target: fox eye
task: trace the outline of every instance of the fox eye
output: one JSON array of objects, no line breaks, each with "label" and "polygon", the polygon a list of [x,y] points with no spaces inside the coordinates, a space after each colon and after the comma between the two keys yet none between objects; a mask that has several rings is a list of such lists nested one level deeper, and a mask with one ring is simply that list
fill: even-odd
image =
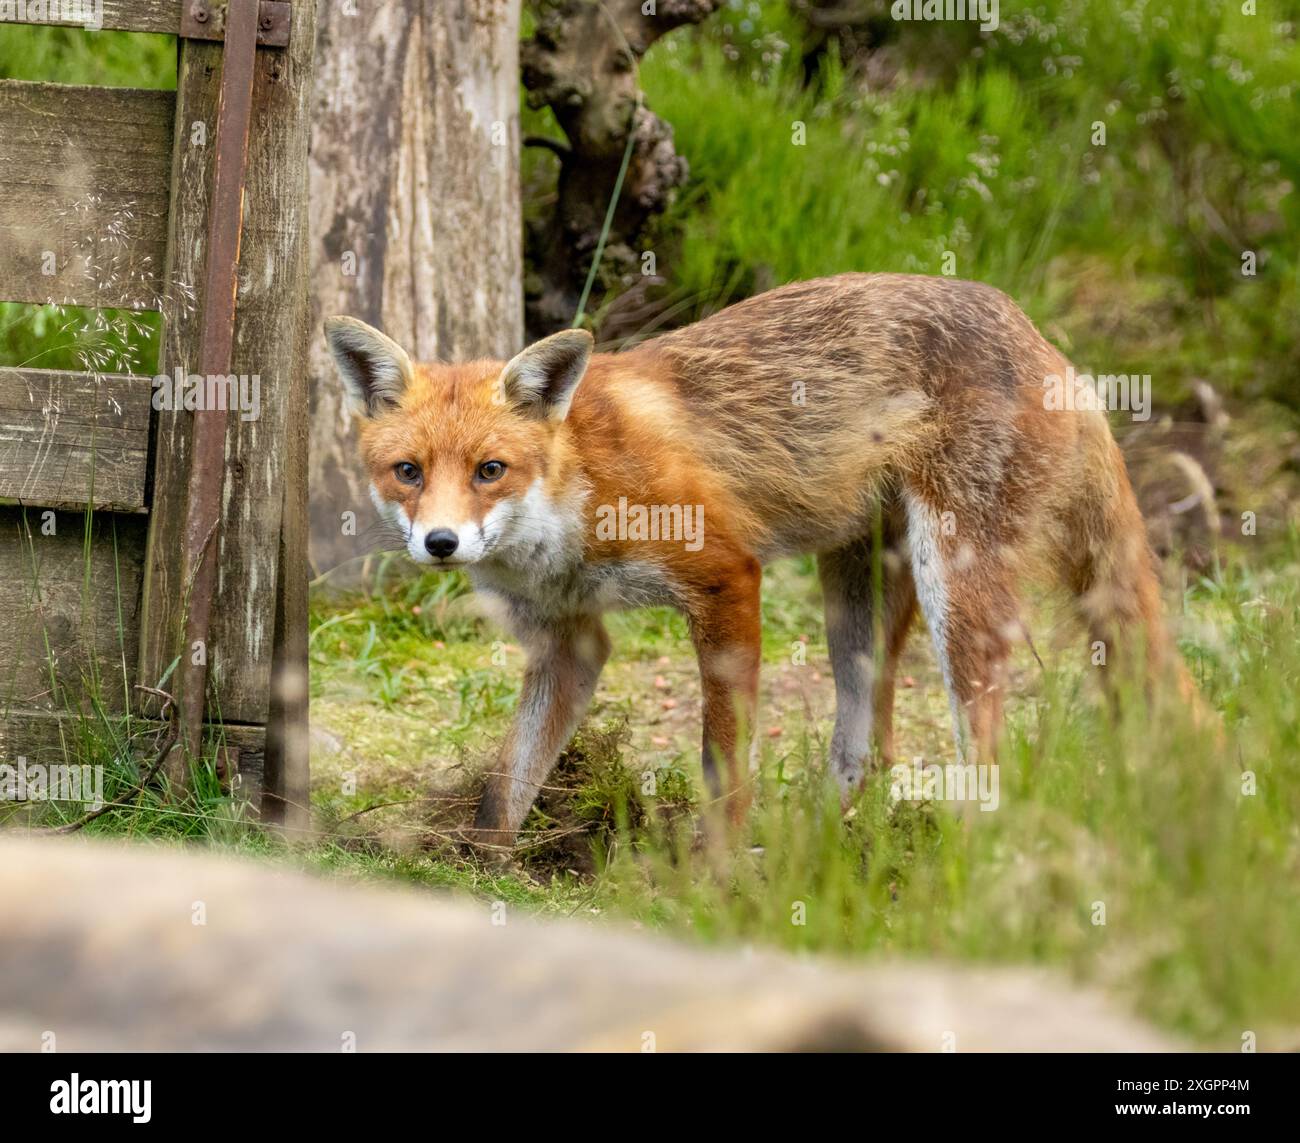
[{"label": "fox eye", "polygon": [[506,470],[506,466],[503,462],[496,460],[488,460],[478,466],[477,473],[478,478],[485,482],[492,482],[501,478]]},{"label": "fox eye", "polygon": [[406,484],[419,484],[421,477],[421,473],[418,466],[410,462],[400,462],[394,466],[394,473],[399,481]]}]

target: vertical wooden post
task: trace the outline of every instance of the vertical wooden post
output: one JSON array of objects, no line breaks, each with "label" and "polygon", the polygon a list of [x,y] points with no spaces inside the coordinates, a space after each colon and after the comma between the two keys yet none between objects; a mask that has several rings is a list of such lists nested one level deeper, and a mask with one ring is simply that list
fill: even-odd
[{"label": "vertical wooden post", "polygon": [[310,828],[309,774],[308,599],[307,551],[308,529],[307,483],[305,479],[306,423],[304,419],[291,446],[303,456],[305,478],[286,487],[285,520],[280,549],[280,575],[277,588],[275,656],[273,660],[271,705],[267,733],[263,783],[262,816],[266,822],[280,826],[290,835],[301,835]]},{"label": "vertical wooden post", "polygon": [[[214,149],[207,142],[215,127],[219,94],[221,43],[182,39],[178,41],[178,70],[174,125],[166,259],[164,267],[162,349],[158,371],[169,375],[178,367],[188,373],[197,369],[201,328],[198,316],[203,306],[207,245],[202,239],[211,195]],[[155,413],[150,481],[150,516],[141,596],[138,683],[156,687],[173,670],[183,652],[184,579],[181,560],[191,447],[190,418],[178,410]],[[143,714],[157,714],[158,704],[147,698],[140,701]]]},{"label": "vertical wooden post", "polygon": [[[264,763],[262,819],[281,828],[291,836],[301,836],[310,829],[309,746],[308,577],[309,512],[308,507],[308,418],[304,416],[291,419],[286,437],[287,470],[276,593],[275,649],[272,667],[272,687]],[[289,397],[295,407],[307,408],[307,371],[297,370],[291,380]],[[303,342],[309,337],[304,320]],[[306,304],[304,291],[300,305]]]},{"label": "vertical wooden post", "polygon": [[[306,813],[306,559],[293,520],[306,495],[306,446],[298,439],[307,415],[307,161],[317,0],[293,0],[288,48],[259,48],[256,54],[231,373],[258,377],[261,407],[256,417],[229,416],[224,439],[225,488],[209,646],[208,721],[267,728],[264,781],[272,796],[267,808],[275,821]],[[167,267],[172,299],[165,317],[163,372],[198,370],[198,322],[208,249],[202,239],[209,206],[221,44],[181,39]],[[179,570],[186,484],[193,459],[186,416],[163,412],[156,416],[150,530],[143,597],[139,679],[151,685],[183,654],[182,627],[185,587]],[[287,683],[294,669],[300,669],[298,690]],[[187,303],[186,287],[199,295]]]},{"label": "vertical wooden post", "polygon": [[280,219],[286,241],[282,290],[287,328],[279,342],[274,367],[286,415],[282,440],[284,479],[275,593],[274,648],[264,774],[263,816],[295,836],[309,828],[308,547],[309,400],[307,360],[312,333],[309,294],[309,206],[308,159],[316,29],[316,0],[293,0],[291,41],[278,82],[278,162],[285,164]]}]

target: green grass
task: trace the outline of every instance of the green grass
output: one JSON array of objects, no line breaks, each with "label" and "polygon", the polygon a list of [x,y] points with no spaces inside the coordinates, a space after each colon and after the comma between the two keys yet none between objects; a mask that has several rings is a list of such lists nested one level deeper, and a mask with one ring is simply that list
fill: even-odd
[{"label": "green grass", "polygon": [[[832,52],[822,58],[819,78],[805,87],[799,25],[781,2],[730,3],[702,34],[678,32],[652,47],[640,72],[650,107],[673,124],[677,148],[691,163],[691,180],[650,242],[672,297],[688,303],[679,320],[786,281],[852,270],[950,273],[1005,288],[1079,364],[1152,373],[1158,399],[1172,405],[1196,375],[1241,396],[1267,397],[1298,407],[1294,384],[1300,316],[1300,256],[1292,237],[1300,220],[1300,107],[1295,78],[1300,72],[1300,4],[1261,0],[1258,17],[1240,16],[1237,4],[1187,0],[1171,20],[1168,5],[1109,0],[1003,0],[1000,29],[986,38],[944,25],[907,25],[884,50],[898,67],[893,84],[863,81]],[[1258,255],[1257,276],[1242,276],[1243,251]],[[1105,145],[1092,142],[1096,123],[1105,124]],[[530,171],[549,160],[529,155]]]},{"label": "green grass", "polygon": [[[1154,1021],[1205,1043],[1233,1050],[1244,1030],[1256,1031],[1265,1047],[1300,1025],[1300,906],[1293,888],[1300,863],[1300,538],[1291,536],[1258,571],[1235,557],[1184,591],[1183,650],[1208,699],[1226,715],[1227,738],[1220,744],[1175,704],[1152,711],[1131,696],[1118,723],[1107,717],[1097,684],[1067,641],[1011,700],[997,811],[962,814],[950,802],[894,803],[887,779],[872,782],[846,822],[828,796],[822,773],[827,725],[812,725],[766,748],[751,832],[721,861],[688,843],[697,818],[685,808],[699,801],[697,763],[689,757],[660,770],[657,797],[640,792],[647,765],[612,720],[595,717],[554,781],[569,792],[545,802],[528,828],[562,830],[585,821],[587,832],[530,854],[514,874],[492,875],[439,849],[407,852],[401,876],[494,899],[503,895],[556,914],[581,906],[702,940],[767,944],[846,955],[918,955],[991,962],[1049,964],[1118,992]],[[806,622],[812,591],[805,566],[782,567],[767,591],[765,612],[774,627],[791,631]],[[634,665],[657,655],[688,656],[682,636],[640,617],[622,623],[615,660]],[[347,639],[393,601],[383,599],[317,609],[318,639]],[[476,701],[465,744],[488,744],[503,731],[509,704]],[[472,625],[427,660],[459,662],[482,654],[491,631]],[[313,685],[332,693],[355,664],[333,643]],[[353,860],[351,872],[391,876],[391,847]],[[381,764],[356,806],[386,799]],[[927,659],[924,688],[938,690],[922,637],[916,638],[912,662]],[[400,623],[386,657],[422,653],[400,641]],[[646,714],[645,695],[631,694],[632,719]],[[783,659],[779,638],[765,656],[772,671]],[[582,875],[571,872],[583,848],[593,854]],[[904,735],[900,752],[908,759],[919,744]],[[505,687],[517,685],[509,667],[500,669]]]},{"label": "green grass", "polygon": [[257,832],[244,803],[218,780],[216,766],[218,741],[209,742],[202,757],[190,767],[189,789],[175,790],[161,773],[143,792],[138,788],[164,741],[157,723],[108,709],[93,695],[62,722],[62,750],[57,758],[43,750],[40,764],[101,768],[102,798],[108,810],[82,825],[82,819],[90,815],[90,803],[39,800],[0,803],[0,827],[56,831],[74,824],[88,836],[111,836],[143,841],[196,842],[226,846],[246,845]]},{"label": "green grass", "polygon": [[0,78],[68,84],[173,90],[176,84],[177,40],[175,36],[1,23],[0,28]]},{"label": "green grass", "polygon": [[[578,738],[529,826],[543,837],[512,869],[487,868],[452,852],[431,833],[439,808],[426,783],[408,780],[409,753],[383,736],[355,747],[374,764],[343,794],[328,764],[317,768],[313,797],[322,833],[316,842],[287,847],[251,825],[206,768],[189,800],[170,800],[160,790],[91,824],[87,831],[171,844],[195,842],[356,881],[393,881],[518,905],[549,915],[609,915],[705,942],[752,943],[847,956],[913,955],[979,962],[1047,965],[1114,991],[1151,1019],[1204,1045],[1233,1049],[1248,1029],[1264,1048],[1293,1042],[1300,1015],[1300,833],[1300,536],[1291,535],[1264,552],[1231,551],[1216,573],[1187,584],[1182,601],[1183,651],[1209,701],[1225,715],[1226,741],[1191,726],[1184,710],[1129,701],[1118,723],[1107,716],[1095,681],[1066,641],[1045,655],[1049,669],[1022,678],[1010,707],[997,811],[964,813],[948,802],[893,802],[887,777],[874,781],[844,820],[821,778],[828,724],[812,720],[763,750],[758,796],[747,834],[724,857],[692,845],[700,804],[698,765],[689,750],[652,764],[639,755],[626,730],[648,710],[635,679],[690,655],[684,635],[647,614],[622,618],[615,660],[632,673],[632,690],[609,701]],[[458,580],[402,579],[369,596],[317,601],[313,618],[313,691],[320,708],[343,695],[362,718],[379,723],[387,703],[369,668],[408,668],[387,718],[421,702],[447,714],[446,740],[435,751],[486,755],[506,726],[518,679],[517,658],[492,663],[493,628],[454,604],[467,602]],[[764,651],[769,675],[785,662],[784,636],[812,626],[808,672],[824,664],[809,567],[802,560],[777,567],[764,597],[767,623],[781,633]],[[70,750],[74,760],[107,764],[109,801],[134,784],[154,739],[123,719],[84,719]],[[906,662],[927,693],[939,688],[920,632]],[[942,762],[943,752],[904,733],[900,753]],[[926,710],[941,744],[945,735],[941,700]],[[437,671],[486,686],[439,687]],[[47,805],[43,824],[66,820],[73,810]],[[462,773],[444,787],[459,795],[471,785]],[[415,799],[395,820],[386,803]],[[653,769],[656,790],[646,795],[643,778]]]},{"label": "green grass", "polygon": [[158,312],[91,308],[59,304],[41,305],[0,301],[0,366],[96,373],[153,374],[159,359],[161,320]]}]

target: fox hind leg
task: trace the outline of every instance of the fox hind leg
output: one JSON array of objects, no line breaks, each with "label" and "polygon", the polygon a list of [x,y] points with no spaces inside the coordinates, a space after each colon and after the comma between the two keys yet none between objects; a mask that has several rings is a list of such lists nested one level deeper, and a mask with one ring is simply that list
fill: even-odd
[{"label": "fox hind leg", "polygon": [[958,760],[967,761],[973,750],[976,759],[992,759],[1001,727],[1002,711],[1012,639],[1021,628],[1013,574],[993,544],[966,542],[957,534],[945,535],[941,515],[917,495],[907,497],[908,536],[911,565],[919,603],[932,637],[949,701]]},{"label": "fox hind leg", "polygon": [[[845,802],[860,788],[872,753],[883,763],[893,759],[893,707],[896,666],[916,613],[916,597],[910,569],[900,552],[888,547],[882,552],[879,594],[883,609],[879,625],[875,620],[876,589],[871,544],[863,539],[817,558],[824,599],[827,636],[836,693],[836,715],[830,751],[830,769]],[[876,650],[877,626],[884,644],[878,661]]]}]

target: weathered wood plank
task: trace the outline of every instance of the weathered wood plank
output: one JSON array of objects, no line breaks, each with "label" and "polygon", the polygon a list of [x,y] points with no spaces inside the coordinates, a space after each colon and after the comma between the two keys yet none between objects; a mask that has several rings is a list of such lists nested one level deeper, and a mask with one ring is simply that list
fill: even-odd
[{"label": "weathered wood plank", "polygon": [[0,507],[0,654],[0,712],[18,708],[61,712],[79,707],[92,692],[109,712],[123,709],[127,689],[133,682],[138,649],[138,603],[146,524],[141,516],[97,514],[92,519],[88,544],[84,513]]},{"label": "weathered wood plank", "polygon": [[0,80],[0,300],[156,310],[162,305],[175,94],[171,92],[72,86]]},{"label": "weathered wood plank", "polygon": [[[249,724],[268,720],[281,523],[287,480],[306,480],[305,469],[292,472],[285,440],[289,418],[306,416],[305,403],[292,404],[306,352],[302,282],[307,236],[305,185],[315,0],[293,3],[293,32],[288,50],[258,51],[246,185],[232,372],[260,378],[261,412],[255,420],[231,417],[227,430],[224,502],[227,506],[220,533],[219,570],[208,654],[221,717]],[[178,653],[184,592],[178,581],[192,418],[166,413],[159,415],[141,654],[142,678],[155,673]],[[185,40],[181,52],[168,281],[184,281],[202,290],[205,244],[192,236],[205,234],[212,157],[188,144],[189,124],[201,119],[214,138],[220,62],[220,45]],[[163,370],[197,369],[200,297],[194,316],[169,312],[165,320]]]},{"label": "weathered wood plank", "polygon": [[30,2],[25,9],[14,6],[12,15],[6,15],[6,22],[88,28],[95,30],[113,30],[173,34],[179,31],[182,0],[101,0],[51,0],[41,10],[43,14],[40,19],[31,19],[30,14],[36,5]]},{"label": "weathered wood plank", "polygon": [[144,509],[152,386],[149,377],[113,374],[99,375],[46,370],[0,368],[0,500],[21,501],[27,505],[84,508],[89,504],[102,509],[139,512]]},{"label": "weathered wood plank", "polygon": [[[165,265],[166,280],[187,285],[192,292],[193,306],[188,310],[179,304],[180,292],[175,290],[164,306],[160,372],[169,373],[178,366],[197,370],[206,263],[206,226],[213,171],[213,148],[190,146],[191,124],[201,123],[208,136],[214,135],[220,82],[221,44],[183,40],[179,52],[170,195],[171,211]],[[185,596],[182,552],[193,417],[181,411],[161,411],[155,427],[154,477],[141,609],[140,678],[160,677],[182,648]],[[156,706],[145,699],[140,708],[156,714]],[[222,665],[218,662],[212,679],[219,684]],[[237,431],[233,418],[229,431]]]},{"label": "weathered wood plank", "polygon": [[[111,727],[98,719],[85,722],[46,712],[26,710],[0,711],[0,763],[14,764],[19,757],[25,758],[28,764],[55,765],[103,764],[104,753],[111,740],[124,741],[129,731],[124,719],[113,720]],[[228,755],[233,755],[234,771],[238,776],[232,783],[231,792],[257,809],[261,800],[266,731],[262,727],[228,725],[204,728],[207,743],[224,745]],[[137,719],[130,724],[130,734],[143,735],[162,730],[164,725]],[[150,745],[147,741],[136,750],[137,755],[146,753]]]}]

